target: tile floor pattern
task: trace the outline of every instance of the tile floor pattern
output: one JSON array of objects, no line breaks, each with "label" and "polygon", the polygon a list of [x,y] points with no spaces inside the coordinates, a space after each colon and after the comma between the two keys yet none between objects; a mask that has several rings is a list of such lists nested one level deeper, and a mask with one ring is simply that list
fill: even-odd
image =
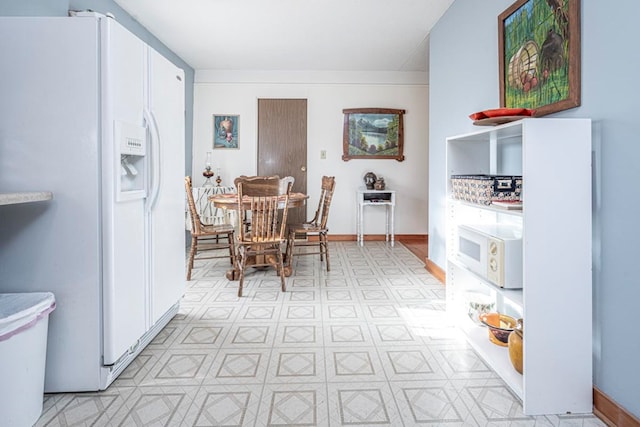
[{"label": "tile floor pattern", "polygon": [[363,249],[352,242],[331,242],[331,270],[328,274],[315,256],[296,257],[294,273],[287,281],[287,293],[279,292],[279,280],[273,270],[252,271],[246,278],[244,296],[237,298],[237,282],[226,281],[224,274],[228,267],[224,260],[198,261],[178,315],[105,392],[46,395],[43,413],[37,426],[432,426],[605,426],[597,417],[572,415],[537,417],[524,416],[520,402],[454,330],[445,324],[445,288],[425,270],[422,262],[399,243],[393,249],[382,242],[367,242]]}]

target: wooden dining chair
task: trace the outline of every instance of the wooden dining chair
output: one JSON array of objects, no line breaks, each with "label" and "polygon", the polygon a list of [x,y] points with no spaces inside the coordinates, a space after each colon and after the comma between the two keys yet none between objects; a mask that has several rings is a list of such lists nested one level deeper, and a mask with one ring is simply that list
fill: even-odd
[{"label": "wooden dining chair", "polygon": [[[206,256],[198,256],[198,259],[202,259],[229,258],[232,265],[236,266],[235,250],[234,246],[235,234],[233,224],[204,225],[202,222],[194,201],[191,177],[187,176],[185,179],[185,188],[191,221],[191,241],[186,278],[190,281],[195,257],[201,253],[206,252],[213,252]],[[227,249],[228,254],[212,254],[223,249]]]},{"label": "wooden dining chair", "polygon": [[234,179],[234,184],[238,190],[240,182],[244,184],[244,195],[249,196],[273,196],[279,194],[280,178],[278,175],[266,176],[247,176],[243,175]]},{"label": "wooden dining chair", "polygon": [[[303,255],[315,255],[319,254],[321,263],[326,257],[326,269],[330,272],[330,265],[327,234],[328,234],[327,224],[330,207],[335,186],[335,178],[331,176],[322,176],[321,190],[318,207],[312,220],[299,224],[289,224],[289,230],[287,242],[286,258],[288,265],[292,265],[293,257]],[[294,254],[294,247],[307,246],[316,247],[317,251],[310,252],[304,251],[300,251]],[[317,237],[317,240],[309,240],[296,242],[296,236],[304,234],[307,238],[311,235]]]},{"label": "wooden dining chair", "polygon": [[[295,177],[287,176],[281,179],[278,175],[266,176],[247,176],[243,175],[238,177],[233,181],[237,189],[239,182],[244,182],[245,195],[252,196],[264,196],[281,195],[285,194],[290,184],[292,188],[295,181]],[[242,219],[242,225],[247,232],[250,228],[251,218],[245,210],[241,215]]]},{"label": "wooden dining chair", "polygon": [[[252,196],[270,196],[279,194],[279,181],[280,179],[278,175],[268,176],[250,176],[242,175],[234,179],[234,184],[237,191],[239,182],[245,183],[245,195]],[[250,230],[251,218],[246,210],[241,210],[239,214],[241,219],[240,227],[244,228],[247,233]]]},{"label": "wooden dining chair", "polygon": [[[251,227],[248,232],[244,227],[240,227],[237,242],[237,269],[239,273],[239,282],[238,297],[242,296],[245,272],[248,265],[248,258],[252,259],[251,266],[274,266],[280,276],[282,292],[286,291],[285,274],[281,245],[285,243],[286,237],[286,221],[291,184],[288,185],[285,195],[246,195],[245,186],[252,192],[251,183],[239,181],[237,185],[238,191],[238,210],[242,211],[249,207],[251,219]],[[282,205],[282,220],[278,221],[279,210]]]}]

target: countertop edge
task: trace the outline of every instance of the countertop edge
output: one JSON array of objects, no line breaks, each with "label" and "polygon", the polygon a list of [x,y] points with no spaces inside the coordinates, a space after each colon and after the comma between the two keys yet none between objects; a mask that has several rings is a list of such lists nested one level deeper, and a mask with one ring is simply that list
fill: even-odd
[{"label": "countertop edge", "polygon": [[53,193],[46,191],[37,191],[35,192],[26,192],[4,193],[0,192],[0,205],[8,205],[34,202],[50,200],[53,198]]}]

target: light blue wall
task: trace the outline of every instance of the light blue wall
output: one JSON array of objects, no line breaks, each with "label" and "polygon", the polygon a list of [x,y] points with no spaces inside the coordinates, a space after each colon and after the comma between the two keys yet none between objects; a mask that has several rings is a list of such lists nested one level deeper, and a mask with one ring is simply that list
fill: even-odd
[{"label": "light blue wall", "polygon": [[[639,34],[637,28],[637,18],[640,14],[640,3],[636,0],[619,0],[614,3],[590,0],[582,2],[582,102],[580,107],[555,114],[554,117],[585,117],[593,119],[594,193],[593,203],[594,223],[594,385],[636,416],[640,417],[640,332],[638,317],[640,302],[640,252],[640,196],[637,185],[640,181],[640,127],[638,119],[638,97],[640,82]],[[447,136],[475,130],[467,114],[499,106],[497,38],[497,16],[511,4],[514,0],[495,0],[488,2],[473,0],[456,0],[430,35],[430,146],[429,223],[430,259],[441,267],[445,267],[444,239],[445,141]],[[571,339],[571,301],[567,301],[567,320],[566,331],[567,339]],[[571,198],[571,176],[561,186]]]},{"label": "light blue wall", "polygon": [[193,94],[194,70],[185,62],[163,44],[152,34],[130,16],[112,0],[0,0],[0,16],[68,16],[68,10],[91,10],[105,14],[112,13],[117,21],[185,71],[185,85],[186,89],[185,100],[186,111],[185,124],[185,171],[189,176],[191,172],[193,121]]}]

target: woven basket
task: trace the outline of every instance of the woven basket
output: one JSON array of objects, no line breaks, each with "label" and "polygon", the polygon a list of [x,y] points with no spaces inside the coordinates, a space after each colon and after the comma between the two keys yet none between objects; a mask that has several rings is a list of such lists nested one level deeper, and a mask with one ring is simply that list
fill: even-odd
[{"label": "woven basket", "polygon": [[484,205],[489,205],[494,201],[519,201],[522,188],[522,176],[482,175],[451,175],[451,194],[454,199]]}]

